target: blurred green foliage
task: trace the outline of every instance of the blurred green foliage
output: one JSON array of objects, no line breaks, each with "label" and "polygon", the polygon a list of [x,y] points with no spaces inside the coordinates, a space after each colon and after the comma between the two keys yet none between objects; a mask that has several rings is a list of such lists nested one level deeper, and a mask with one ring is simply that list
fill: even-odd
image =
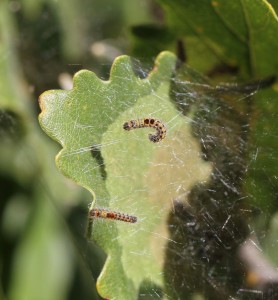
[{"label": "blurred green foliage", "polygon": [[[139,4],[122,1],[115,3],[111,1],[71,1],[1,1],[0,6],[0,40],[0,135],[1,139],[0,150],[0,214],[1,218],[0,243],[0,298],[19,299],[99,299],[95,287],[95,280],[100,272],[105,256],[99,248],[85,239],[87,207],[91,200],[91,196],[58,173],[53,156],[58,152],[58,145],[47,138],[38,126],[37,116],[38,112],[37,96],[47,89],[60,87],[62,74],[69,75],[84,67],[96,69],[101,76],[107,76],[107,71],[114,57],[108,56],[100,50],[94,53],[92,49],[93,42],[107,40],[116,55],[126,50],[127,44],[124,39],[127,33],[125,28],[133,22],[141,22],[149,17],[144,3]],[[130,18],[130,12],[136,10],[136,18]]]}]

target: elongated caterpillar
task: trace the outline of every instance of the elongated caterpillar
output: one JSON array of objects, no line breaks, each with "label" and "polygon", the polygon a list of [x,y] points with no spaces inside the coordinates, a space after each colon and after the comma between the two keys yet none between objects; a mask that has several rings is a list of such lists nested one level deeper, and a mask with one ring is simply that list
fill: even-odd
[{"label": "elongated caterpillar", "polygon": [[122,213],[113,211],[103,208],[94,208],[89,211],[89,218],[101,218],[115,220],[124,221],[122,222],[136,223],[137,221],[137,217]]},{"label": "elongated caterpillar", "polygon": [[131,120],[123,124],[123,129],[128,130],[128,131],[134,129],[138,128],[151,127],[156,129],[156,134],[149,134],[149,140],[155,143],[160,141],[165,138],[166,134],[166,128],[164,124],[159,120],[154,118],[149,118],[151,117],[147,118],[134,120]]}]

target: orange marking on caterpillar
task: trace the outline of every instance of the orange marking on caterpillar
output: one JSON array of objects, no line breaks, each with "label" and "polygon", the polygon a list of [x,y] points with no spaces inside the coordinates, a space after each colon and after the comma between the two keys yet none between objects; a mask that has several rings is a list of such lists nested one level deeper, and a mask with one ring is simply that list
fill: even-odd
[{"label": "orange marking on caterpillar", "polygon": [[94,208],[89,211],[89,218],[101,218],[115,220],[124,221],[122,222],[136,223],[137,221],[137,217],[130,215],[118,212],[113,211],[103,208]]},{"label": "orange marking on caterpillar", "polygon": [[128,131],[138,128],[151,127],[156,129],[156,134],[149,134],[149,140],[155,143],[160,141],[165,138],[166,134],[166,130],[167,131],[165,126],[160,120],[153,118],[145,118],[143,119],[131,120],[123,124],[123,129],[127,130]]}]

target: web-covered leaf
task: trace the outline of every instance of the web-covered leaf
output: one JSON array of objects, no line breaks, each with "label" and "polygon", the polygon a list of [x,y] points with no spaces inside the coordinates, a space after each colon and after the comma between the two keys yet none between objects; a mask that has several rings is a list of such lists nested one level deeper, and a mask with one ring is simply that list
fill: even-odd
[{"label": "web-covered leaf", "polygon": [[[43,94],[40,99],[42,110],[40,122],[44,130],[64,147],[57,157],[57,165],[64,174],[92,192],[96,197],[93,205],[107,208],[137,216],[138,221],[135,225],[101,220],[94,220],[92,233],[95,240],[109,255],[103,271],[98,281],[98,288],[101,295],[107,298],[124,299],[135,298],[143,281],[163,286],[163,270],[165,245],[168,240],[167,219],[172,207],[173,199],[184,193],[196,182],[206,180],[211,170],[209,164],[201,160],[199,155],[200,149],[190,132],[190,118],[185,118],[176,108],[169,97],[170,81],[176,62],[175,57],[169,53],[163,53],[158,57],[154,70],[144,79],[138,78],[133,71],[131,59],[125,56],[118,58],[113,65],[109,81],[102,81],[89,71],[80,71],[74,78],[74,88],[70,91],[49,91]],[[167,125],[167,137],[160,143],[149,142],[147,129],[130,132],[123,131],[123,123],[129,120],[150,116],[158,118]]]}]

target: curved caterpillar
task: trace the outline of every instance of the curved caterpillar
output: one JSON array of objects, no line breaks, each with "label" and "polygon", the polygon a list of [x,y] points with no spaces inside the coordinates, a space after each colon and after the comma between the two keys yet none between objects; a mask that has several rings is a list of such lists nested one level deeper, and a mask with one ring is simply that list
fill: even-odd
[{"label": "curved caterpillar", "polygon": [[166,134],[166,128],[164,124],[159,120],[154,118],[145,118],[143,119],[131,120],[123,124],[123,129],[128,130],[128,131],[133,129],[147,127],[152,127],[156,129],[156,134],[149,134],[149,140],[155,143],[160,141],[165,138]]},{"label": "curved caterpillar", "polygon": [[137,217],[122,213],[113,211],[103,208],[94,208],[89,211],[89,218],[101,218],[115,220],[124,221],[122,222],[136,223],[137,221]]}]

